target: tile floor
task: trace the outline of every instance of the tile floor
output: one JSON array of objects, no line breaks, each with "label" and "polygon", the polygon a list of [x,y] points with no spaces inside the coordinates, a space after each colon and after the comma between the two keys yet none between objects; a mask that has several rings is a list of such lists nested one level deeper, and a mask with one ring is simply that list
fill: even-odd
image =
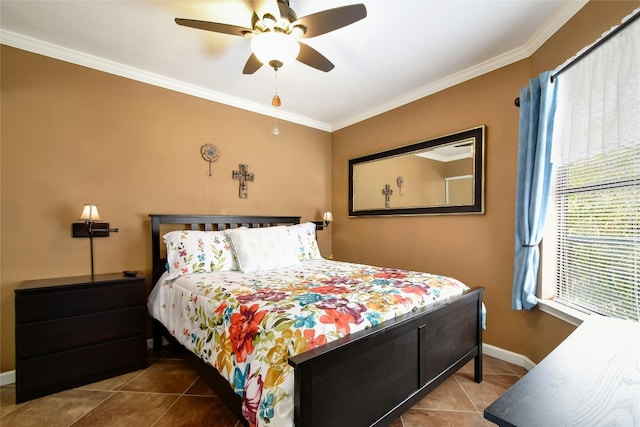
[{"label": "tile floor", "polygon": [[[162,353],[149,352],[149,368],[15,405],[15,384],[0,387],[0,427],[20,426],[77,427],[91,426],[144,427],[185,426],[242,427],[239,422],[208,387],[184,361],[181,355],[168,349]],[[494,426],[483,418],[484,409],[527,372],[524,368],[491,357],[485,356],[483,365],[484,377],[482,384],[473,382],[473,364],[469,363],[393,423],[391,427],[446,426]]]}]

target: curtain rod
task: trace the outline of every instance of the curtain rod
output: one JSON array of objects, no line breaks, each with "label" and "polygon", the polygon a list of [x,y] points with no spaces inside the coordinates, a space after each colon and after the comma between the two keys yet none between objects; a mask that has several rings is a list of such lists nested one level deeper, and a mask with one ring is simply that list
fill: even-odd
[{"label": "curtain rod", "polygon": [[[563,68],[559,69],[556,73],[551,75],[550,80],[553,83],[557,76],[558,76],[570,68],[608,40],[628,26],[638,18],[640,17],[640,11],[632,15],[618,26],[609,31],[606,35],[602,37],[595,42],[587,49],[565,65]],[[514,103],[518,108],[520,105],[520,100],[518,96],[514,101]]]}]

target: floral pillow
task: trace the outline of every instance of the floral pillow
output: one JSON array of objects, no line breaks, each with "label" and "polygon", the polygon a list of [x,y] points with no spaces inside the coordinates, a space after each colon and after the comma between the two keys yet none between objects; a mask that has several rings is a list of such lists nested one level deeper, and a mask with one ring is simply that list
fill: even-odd
[{"label": "floral pillow", "polygon": [[237,261],[239,270],[245,273],[256,272],[290,266],[300,262],[298,258],[297,249],[288,231],[286,226],[273,226],[275,227],[252,228],[243,227],[224,231],[230,239]]},{"label": "floral pillow", "polygon": [[315,259],[322,259],[316,239],[316,225],[310,221],[302,224],[294,225],[286,227],[290,236],[293,240],[293,243],[296,247],[297,256],[300,261]]},{"label": "floral pillow", "polygon": [[185,230],[183,231],[172,231],[163,236],[167,250],[167,269],[169,273],[168,279],[174,279],[181,276],[194,273],[203,273],[217,271],[225,271],[238,270],[238,266],[231,249],[230,241],[223,231],[209,231]]}]

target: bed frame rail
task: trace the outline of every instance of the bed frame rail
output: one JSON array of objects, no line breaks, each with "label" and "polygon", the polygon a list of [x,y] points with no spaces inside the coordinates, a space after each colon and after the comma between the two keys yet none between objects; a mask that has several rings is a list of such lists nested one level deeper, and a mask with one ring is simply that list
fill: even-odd
[{"label": "bed frame rail", "polygon": [[474,288],[460,298],[383,323],[371,331],[365,330],[289,359],[289,363],[295,370],[295,409],[296,426],[378,426],[387,425],[397,418],[469,361],[475,358],[474,380],[481,383],[482,373],[481,319],[478,315],[481,311],[483,288]]},{"label": "bed frame rail", "polygon": [[[483,288],[473,288],[461,296],[380,324],[288,359],[295,372],[295,427],[326,427],[381,426],[389,424],[468,362],[474,360],[474,381],[482,381],[482,303]],[[298,224],[301,217],[164,215],[151,215],[153,285],[165,270],[166,260],[161,257],[161,224],[180,225],[187,229],[222,230],[243,226],[252,227]],[[215,391],[244,425],[249,425],[242,416],[240,398],[214,368],[190,353],[188,358],[200,375]],[[154,347],[160,347],[160,331],[170,336],[160,322],[154,320]]]}]

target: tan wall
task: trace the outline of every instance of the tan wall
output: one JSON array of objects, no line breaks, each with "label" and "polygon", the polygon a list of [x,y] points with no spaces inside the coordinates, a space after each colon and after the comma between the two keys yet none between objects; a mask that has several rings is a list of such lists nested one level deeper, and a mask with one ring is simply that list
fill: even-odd
[{"label": "tan wall", "polygon": [[[88,240],[70,238],[70,224],[80,215],[83,202],[96,203],[102,216],[121,232],[95,242],[96,273],[134,269],[150,272],[149,213],[302,215],[304,221],[320,219],[322,211],[332,208],[336,222],[318,235],[323,255],[333,253],[340,259],[423,270],[452,275],[472,284],[485,286],[490,319],[484,341],[541,360],[574,328],[538,311],[512,312],[510,306],[513,247],[513,216],[518,112],[512,102],[529,77],[558,65],[640,5],[639,1],[591,2],[531,58],[331,134],[288,123],[281,123],[282,134],[276,138],[269,133],[274,123],[271,118],[1,46],[1,138],[0,259],[1,372],[14,369],[14,329],[13,290],[22,280],[89,274]],[[485,215],[367,218],[347,218],[347,159],[473,127],[487,124],[487,190]],[[231,181],[231,171],[246,162],[257,179],[249,185],[249,199],[239,200],[237,181]],[[206,163],[200,156],[199,147],[207,142],[218,146],[222,154],[209,178]]]},{"label": "tan wall", "polygon": [[[83,203],[96,203],[102,218],[121,231],[95,241],[95,273],[115,272],[129,269],[150,272],[150,237],[148,213],[300,215],[306,220],[321,220],[323,210],[330,210],[330,133],[281,121],[279,137],[272,136],[273,119],[245,111],[3,46],[1,53],[2,92],[1,167],[1,371],[14,369],[14,289],[20,282],[30,279],[90,274],[89,240],[71,237],[71,224],[80,216]],[[256,180],[249,184],[249,197],[245,200],[238,198],[238,181],[232,180],[232,170],[237,170],[239,163],[247,163]],[[213,176],[208,177],[208,164],[201,158],[200,147],[206,143],[216,144],[222,154],[213,165]],[[318,238],[323,255],[331,254],[330,232],[320,231]]]},{"label": "tan wall", "polygon": [[[527,85],[529,79],[548,69],[553,69],[597,38],[640,4],[636,1],[592,2],[588,4],[538,51],[532,57],[370,119],[335,132],[332,136],[332,194],[335,223],[331,226],[335,259],[427,271],[456,277],[469,284],[486,287],[485,300],[488,310],[488,328],[484,335],[485,342],[525,355],[535,362],[540,361],[574,329],[571,325],[539,311],[511,311],[511,302],[514,244],[514,214],[519,110],[513,105],[520,88]],[[348,217],[347,194],[347,167],[349,159],[471,128],[482,124],[486,125],[486,215],[393,217]]]}]

